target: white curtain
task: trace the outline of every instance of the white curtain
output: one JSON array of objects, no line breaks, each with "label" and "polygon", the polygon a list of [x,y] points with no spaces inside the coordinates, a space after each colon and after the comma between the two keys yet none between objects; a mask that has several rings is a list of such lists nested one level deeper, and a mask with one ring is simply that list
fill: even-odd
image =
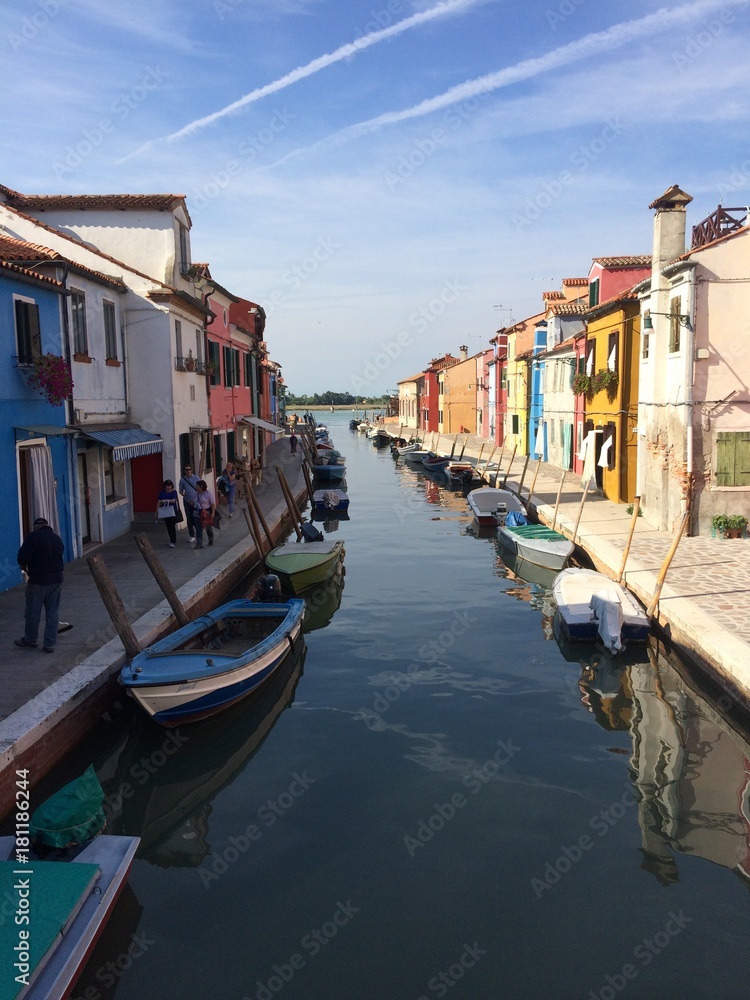
[{"label": "white curtain", "polygon": [[594,355],[593,351],[589,351],[586,362],[586,373],[590,378],[593,374]]},{"label": "white curtain", "polygon": [[540,421],[537,430],[534,451],[535,456],[542,457],[544,450],[544,425],[543,421]]},{"label": "white curtain", "polygon": [[38,517],[45,517],[55,532],[59,534],[59,520],[50,446],[41,446],[28,447],[30,476],[30,519],[32,523]]},{"label": "white curtain", "polygon": [[577,457],[584,462],[581,482],[583,489],[588,489],[591,480],[595,478],[595,431],[590,431],[583,440],[581,450]]}]

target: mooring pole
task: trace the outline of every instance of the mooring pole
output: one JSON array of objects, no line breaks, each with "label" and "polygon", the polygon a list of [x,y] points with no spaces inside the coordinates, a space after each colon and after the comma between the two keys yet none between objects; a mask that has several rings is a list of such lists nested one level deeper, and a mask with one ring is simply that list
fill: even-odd
[{"label": "mooring pole", "polygon": [[584,488],[582,497],[580,503],[572,537],[574,544],[576,543],[578,529],[582,515],[583,509],[589,490],[591,480],[588,480]]},{"label": "mooring pole", "polygon": [[552,524],[551,526],[553,530],[555,527],[563,487],[568,470],[563,470],[563,472],[558,490],[554,511]]},{"label": "mooring pole", "polygon": [[135,537],[135,541],[145,561],[170,605],[180,626],[188,624],[190,619],[178,597],[174,587],[157,556],[149,539],[145,533],[137,533]]},{"label": "mooring pole", "polygon": [[302,468],[306,483],[310,502],[312,505],[314,498],[314,489],[309,469],[309,465],[307,461],[302,463]]},{"label": "mooring pole", "polygon": [[629,533],[624,550],[620,570],[615,582],[621,583],[625,573],[625,569],[633,537],[640,509],[640,497],[636,495],[633,505],[633,513]]},{"label": "mooring pole", "polygon": [[656,583],[656,587],[649,606],[646,612],[649,619],[653,618],[656,612],[658,605],[660,596],[669,567],[677,550],[681,538],[687,523],[689,515],[689,511],[684,511],[676,533],[669,551],[660,570]]},{"label": "mooring pole", "polygon": [[[260,523],[258,518],[256,506],[257,502],[247,474],[245,480],[247,500],[247,510],[252,523],[253,530],[252,532],[258,552],[261,558],[264,558],[266,553],[262,537]],[[274,547],[270,543],[269,548]]]},{"label": "mooring pole", "polygon": [[250,499],[258,519],[263,528],[264,532],[269,543],[269,548],[273,548],[275,544],[273,537],[265,518],[257,497],[251,486],[250,491]]},{"label": "mooring pole", "polygon": [[517,494],[519,501],[521,497],[523,485],[525,478],[528,466],[530,459],[530,454],[528,454],[525,461],[523,470]]},{"label": "mooring pole", "polygon": [[296,534],[298,541],[302,539],[302,533],[299,526],[299,511],[293,503],[287,491],[284,475],[281,469],[277,465],[276,469],[277,475],[288,510],[292,520],[292,524]]},{"label": "mooring pole", "polygon": [[[513,449],[507,470],[506,469],[505,475],[503,481],[503,488],[505,488],[509,474],[511,470],[512,466],[518,446],[517,441]],[[498,473],[495,480],[495,488],[497,485],[497,480],[499,476],[501,469],[499,464],[498,469]]]},{"label": "mooring pole", "polygon": [[[529,492],[528,499],[528,503],[530,504],[532,495],[534,490],[543,459],[540,456],[535,472]],[[520,489],[519,491],[519,499],[520,497]]]},{"label": "mooring pole", "polygon": [[95,554],[87,558],[89,567],[106,609],[112,622],[123,645],[128,659],[132,659],[141,651],[141,647],[134,633],[121,598],[116,588],[102,557]]}]

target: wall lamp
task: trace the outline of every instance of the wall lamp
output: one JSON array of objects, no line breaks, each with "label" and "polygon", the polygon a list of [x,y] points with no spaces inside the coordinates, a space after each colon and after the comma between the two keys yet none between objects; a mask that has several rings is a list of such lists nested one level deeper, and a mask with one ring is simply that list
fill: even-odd
[{"label": "wall lamp", "polygon": [[656,315],[669,317],[673,319],[677,319],[681,326],[688,328],[690,327],[690,318],[688,314],[684,314],[657,312],[652,312],[650,311],[644,315],[643,322],[643,330],[653,330],[653,324],[651,318],[652,315]]}]

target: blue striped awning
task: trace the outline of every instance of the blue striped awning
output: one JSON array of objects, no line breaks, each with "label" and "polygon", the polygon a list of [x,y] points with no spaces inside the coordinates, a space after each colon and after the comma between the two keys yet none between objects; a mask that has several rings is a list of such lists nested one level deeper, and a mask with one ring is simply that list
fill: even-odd
[{"label": "blue striped awning", "polygon": [[113,450],[113,460],[118,461],[123,461],[163,451],[163,441],[161,437],[150,433],[139,427],[131,427],[108,430],[90,430],[82,428],[82,435]]}]

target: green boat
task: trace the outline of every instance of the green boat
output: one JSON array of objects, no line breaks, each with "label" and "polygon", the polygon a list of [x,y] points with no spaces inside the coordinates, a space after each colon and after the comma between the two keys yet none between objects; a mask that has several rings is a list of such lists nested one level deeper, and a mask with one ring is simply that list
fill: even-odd
[{"label": "green boat", "polygon": [[265,558],[268,570],[278,576],[283,588],[297,595],[312,586],[322,583],[331,578],[340,568],[344,554],[344,545],[342,541],[333,542],[326,540],[314,542],[289,542],[279,546],[270,551]]}]

